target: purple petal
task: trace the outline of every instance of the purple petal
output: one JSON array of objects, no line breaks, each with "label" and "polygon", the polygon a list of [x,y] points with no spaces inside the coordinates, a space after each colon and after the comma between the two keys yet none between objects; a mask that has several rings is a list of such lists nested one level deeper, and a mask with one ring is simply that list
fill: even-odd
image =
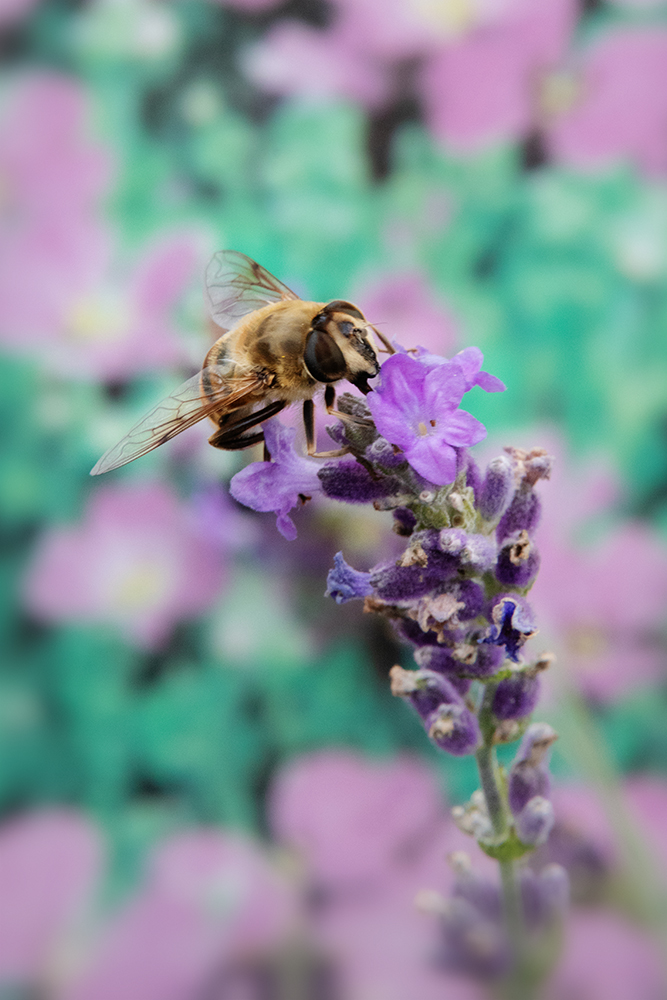
[{"label": "purple petal", "polygon": [[230,483],[230,492],[235,499],[252,509],[264,512],[272,511],[279,515],[278,530],[292,541],[296,536],[295,526],[286,513],[299,504],[301,494],[310,495],[321,492],[321,486],[318,476],[318,464],[299,455],[294,451],[293,442],[296,433],[294,429],[285,427],[275,419],[264,424],[265,439],[273,458],[272,462],[254,462],[234,476]]},{"label": "purple petal", "polygon": [[428,419],[439,419],[445,414],[450,413],[457,408],[466,390],[465,379],[459,366],[451,363],[446,363],[429,370],[424,382],[424,391],[425,409]]},{"label": "purple petal", "polygon": [[466,381],[466,388],[469,389],[476,383],[476,377],[480,370],[483,362],[483,354],[479,347],[471,346],[458,353],[452,358],[452,362],[460,366]]},{"label": "purple petal", "polygon": [[391,400],[378,398],[373,400],[374,392],[367,395],[367,402],[378,432],[392,444],[405,449],[410,445],[417,433],[416,429],[421,415],[416,408],[417,400],[415,400],[414,413],[407,409],[401,409]]},{"label": "purple petal", "polygon": [[374,390],[367,397],[366,401],[373,416],[378,431],[392,443],[402,447],[408,445],[416,430],[416,426],[423,417],[423,383],[427,373],[420,364],[409,356],[396,354],[389,358],[383,365]]},{"label": "purple petal", "polygon": [[434,433],[421,437],[416,437],[413,443],[406,452],[406,456],[411,466],[419,473],[430,482],[436,485],[444,485],[454,482],[456,475],[456,451]]},{"label": "purple petal", "polygon": [[[404,405],[420,394],[420,389],[426,375],[424,368],[418,361],[406,354],[396,354],[387,359],[382,366],[375,390],[380,397],[393,398],[393,402]],[[370,394],[366,401],[369,402],[371,398]]]},{"label": "purple petal", "polygon": [[272,463],[262,463],[256,462],[249,465],[236,474],[231,480],[229,489],[231,494],[237,501],[254,510],[265,512],[276,510],[276,478],[279,474],[278,467]]},{"label": "purple petal", "polygon": [[486,372],[480,371],[476,377],[473,384],[479,386],[487,392],[497,392],[506,390],[505,384],[498,378]]},{"label": "purple petal", "polygon": [[285,513],[277,515],[276,524],[277,528],[281,535],[289,541],[294,541],[297,536],[297,532],[295,524],[289,515]]},{"label": "purple petal", "polygon": [[446,422],[442,432],[444,439],[454,447],[469,447],[481,441],[486,437],[487,431],[483,424],[466,411],[458,410],[446,418]]}]

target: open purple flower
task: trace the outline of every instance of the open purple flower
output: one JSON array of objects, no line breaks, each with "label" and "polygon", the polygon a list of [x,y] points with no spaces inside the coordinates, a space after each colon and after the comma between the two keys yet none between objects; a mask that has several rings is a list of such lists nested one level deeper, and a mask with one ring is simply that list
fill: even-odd
[{"label": "open purple flower", "polygon": [[237,501],[255,510],[265,512],[272,511],[276,513],[278,530],[287,540],[295,540],[297,533],[296,528],[288,512],[302,502],[304,498],[323,491],[317,473],[320,467],[317,463],[298,455],[293,446],[296,430],[283,425],[275,418],[263,424],[266,443],[272,458],[272,462],[254,462],[235,475],[230,482],[230,492]]},{"label": "open purple flower", "polygon": [[487,435],[484,426],[471,415],[458,407],[462,397],[469,387],[468,378],[459,362],[453,361],[440,363],[430,368],[419,361],[405,355],[395,354],[383,364],[376,389],[366,399],[379,432],[393,444],[401,448],[411,466],[431,483],[442,485],[453,482],[456,476],[456,448],[468,447],[481,441]]}]

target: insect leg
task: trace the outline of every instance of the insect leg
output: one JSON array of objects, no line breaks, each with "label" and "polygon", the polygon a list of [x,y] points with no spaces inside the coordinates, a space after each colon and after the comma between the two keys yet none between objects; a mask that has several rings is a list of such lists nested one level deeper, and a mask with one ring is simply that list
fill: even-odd
[{"label": "insect leg", "polygon": [[306,399],[303,404],[303,418],[306,437],[307,448],[307,452],[310,456],[314,455],[316,447],[315,434],[314,411],[314,402],[310,399]]},{"label": "insect leg", "polygon": [[336,396],[335,388],[333,384],[328,384],[325,386],[324,397],[325,405],[328,413],[332,413],[335,400]]},{"label": "insect leg", "polygon": [[223,441],[229,438],[234,440],[239,439],[244,432],[278,413],[287,405],[285,401],[279,400],[234,421],[234,412],[227,414],[219,429],[209,439],[209,443],[215,447],[219,447],[224,449],[228,447]]},{"label": "insect leg", "polygon": [[[314,404],[312,400],[305,400],[303,407],[303,416],[306,436],[307,448],[307,453],[310,457],[321,458],[328,458],[339,457],[349,452],[349,448],[345,447],[334,450],[322,452],[316,452],[316,446],[314,416]],[[330,385],[325,388],[325,403],[329,394]]]},{"label": "insect leg", "polygon": [[253,434],[239,435],[226,434],[222,435],[214,435],[209,439],[209,443],[218,448],[225,450],[241,450],[264,441],[264,434],[262,430]]}]

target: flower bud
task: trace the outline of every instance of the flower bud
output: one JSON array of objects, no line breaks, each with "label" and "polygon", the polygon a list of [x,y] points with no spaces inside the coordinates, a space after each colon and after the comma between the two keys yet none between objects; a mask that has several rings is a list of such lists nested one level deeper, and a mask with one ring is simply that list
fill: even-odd
[{"label": "flower bud", "polygon": [[493,541],[486,536],[479,534],[468,534],[461,529],[453,528],[446,528],[441,530],[439,537],[439,546],[442,551],[457,558],[460,570],[469,573],[482,574],[493,567],[497,558],[497,548]]},{"label": "flower bud", "polygon": [[373,568],[371,581],[377,596],[383,600],[390,602],[410,601],[440,590],[447,579],[457,576],[458,562],[456,557],[442,551],[439,545],[439,534],[436,530],[418,532],[412,535],[407,550],[398,561],[385,562]]},{"label": "flower bud", "polygon": [[394,447],[384,437],[379,437],[366,449],[365,456],[367,461],[384,469],[395,469],[403,466],[407,466],[407,462],[402,451],[396,451]]},{"label": "flower bud", "polygon": [[364,466],[355,461],[342,461],[324,465],[317,472],[324,493],[331,498],[350,503],[367,503],[400,493],[401,485],[394,477],[377,474],[374,478]]},{"label": "flower bud", "polygon": [[512,676],[500,681],[495,691],[492,706],[493,714],[500,720],[519,719],[529,715],[534,709],[539,698],[540,680],[530,672],[525,670],[517,670]]},{"label": "flower bud", "polygon": [[451,854],[448,859],[456,875],[453,890],[453,897],[465,899],[470,903],[484,916],[492,920],[500,920],[502,915],[502,900],[498,884],[484,877],[474,870],[468,855],[462,851],[456,851]]},{"label": "flower bud", "polygon": [[362,599],[372,593],[372,587],[370,582],[371,574],[366,572],[357,571],[346,563],[340,551],[334,557],[334,568],[329,571],[327,578],[327,589],[324,596],[330,596],[339,604],[355,599]]},{"label": "flower bud", "polygon": [[481,734],[476,716],[463,705],[442,705],[432,718],[427,730],[429,736],[438,747],[456,756],[461,756],[474,753],[481,743]]},{"label": "flower bud", "polygon": [[407,697],[422,719],[427,722],[441,706],[460,702],[459,695],[448,679],[430,670],[405,670],[397,665],[392,667],[389,673],[392,695],[397,696]]},{"label": "flower bud", "polygon": [[447,901],[447,906],[441,917],[443,932],[443,948],[442,961],[445,966],[454,971],[464,972],[477,978],[492,979],[504,973],[510,964],[510,953],[506,936],[501,925],[497,922],[486,918],[470,903],[465,899],[456,897]]},{"label": "flower bud", "polygon": [[327,433],[334,443],[341,448],[344,448],[349,444],[345,436],[345,429],[343,423],[339,421],[330,425],[326,425],[326,429]]},{"label": "flower bud", "polygon": [[501,517],[509,505],[514,495],[515,489],[515,476],[511,461],[505,456],[500,456],[489,463],[483,483],[481,487],[477,509],[484,520],[491,522]]},{"label": "flower bud", "polygon": [[396,665],[390,671],[391,690],[393,695],[407,698],[419,714],[430,737],[441,749],[458,756],[474,752],[481,739],[477,718],[466,708],[454,686],[443,676],[429,670],[407,671]]},{"label": "flower bud", "polygon": [[470,688],[471,680],[461,676],[462,669],[461,664],[454,660],[448,648],[443,646],[427,646],[417,648],[414,652],[414,658],[419,667],[424,670],[431,670],[444,675],[455,688],[459,694],[465,695]]},{"label": "flower bud", "polygon": [[466,451],[465,455],[466,463],[466,485],[472,489],[476,503],[478,502],[482,483],[480,470],[476,462],[470,453]]},{"label": "flower bud", "polygon": [[492,539],[480,534],[470,534],[465,546],[461,553],[461,566],[465,571],[481,575],[493,568],[496,558],[497,548]]},{"label": "flower bud", "polygon": [[541,501],[539,496],[530,485],[522,484],[515,494],[510,505],[499,522],[496,532],[498,542],[502,543],[509,537],[525,529],[529,534],[533,533],[539,522],[541,514]]},{"label": "flower bud", "polygon": [[498,556],[495,572],[498,581],[505,586],[521,588],[528,586],[539,570],[540,560],[538,551],[534,543],[530,539],[527,531],[523,530],[506,540]]},{"label": "flower bud", "polygon": [[508,775],[508,795],[510,807],[514,816],[518,816],[530,800],[536,796],[548,797],[550,786],[548,767],[551,745],[557,738],[557,734],[549,724],[542,722],[531,724],[526,731]]},{"label": "flower bud", "polygon": [[555,818],[553,807],[548,799],[538,795],[529,800],[516,818],[516,830],[520,840],[525,844],[536,846],[545,843],[554,824]]},{"label": "flower bud", "polygon": [[474,837],[478,841],[491,839],[493,835],[493,828],[483,796],[481,802],[473,796],[465,806],[458,805],[452,808],[451,813],[452,818],[457,827],[466,835]]},{"label": "flower bud", "polygon": [[529,486],[533,486],[540,478],[549,479],[554,460],[544,448],[534,448],[529,451],[507,446],[504,450],[513,463],[517,480]]}]

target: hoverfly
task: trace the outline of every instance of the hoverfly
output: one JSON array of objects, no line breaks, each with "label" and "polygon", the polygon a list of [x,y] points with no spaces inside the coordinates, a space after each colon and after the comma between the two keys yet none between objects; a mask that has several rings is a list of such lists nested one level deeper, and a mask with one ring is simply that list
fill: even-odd
[{"label": "hoverfly", "polygon": [[133,426],[126,436],[103,455],[91,471],[92,476],[114,470],[150,452],[207,416],[217,426],[208,443],[224,450],[244,449],[263,441],[263,431],[255,429],[290,403],[302,401],[308,455],[316,455],[313,396],[323,384],[327,412],[334,413],[335,383],[345,378],[366,394],[369,390],[368,380],[379,373],[379,361],[369,332],[372,328],[390,354],[394,350],[384,336],[369,325],[359,308],[342,299],[324,303],[304,301],[246,254],[224,249],[213,257],[206,271],[206,294],[212,319],[224,332],[208,351],[201,371],[180,386]]}]

